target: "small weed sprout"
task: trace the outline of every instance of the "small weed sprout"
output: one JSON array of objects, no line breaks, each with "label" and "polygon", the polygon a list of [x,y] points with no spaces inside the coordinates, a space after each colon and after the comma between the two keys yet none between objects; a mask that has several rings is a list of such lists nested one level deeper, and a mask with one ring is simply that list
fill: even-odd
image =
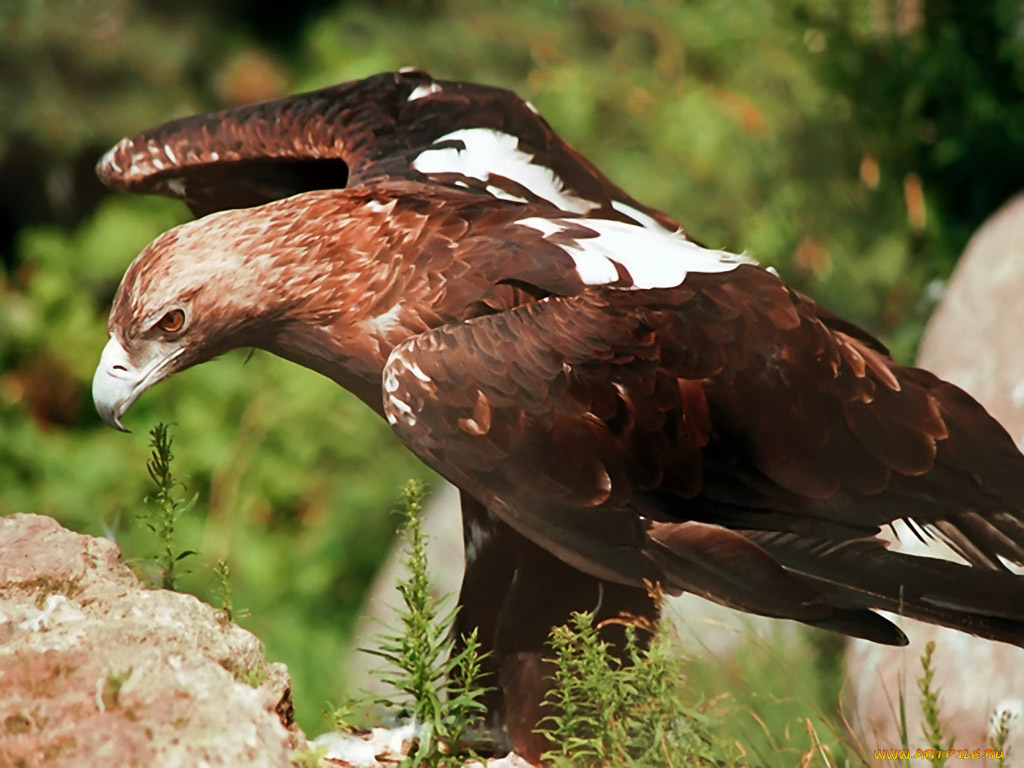
[{"label": "small weed sprout", "polygon": [[234,613],[230,580],[230,570],[228,564],[222,557],[216,561],[214,569],[218,579],[221,608],[228,621],[234,621]]},{"label": "small weed sprout", "polygon": [[942,768],[946,763],[945,752],[952,749],[955,740],[952,736],[946,742],[940,722],[939,690],[931,688],[935,672],[932,662],[935,645],[934,641],[930,641],[926,644],[924,653],[920,658],[923,674],[918,680],[918,686],[922,696],[920,704],[925,721],[922,727],[924,736],[929,748],[935,751],[935,755],[929,759],[934,768]]},{"label": "small weed sprout", "polygon": [[641,648],[634,628],[627,627],[626,663],[613,656],[609,643],[601,640],[591,613],[574,613],[569,624],[554,629],[551,636],[555,683],[544,702],[553,712],[542,720],[540,731],[555,745],[543,758],[555,768],[603,765],[640,766],[651,768],[700,765],[732,765],[737,759],[727,754],[710,738],[710,719],[685,702],[682,681],[683,661],[669,636],[657,634],[649,650]]},{"label": "small weed sprout", "polygon": [[410,708],[415,722],[420,728],[418,742],[408,759],[412,765],[462,765],[466,756],[456,756],[461,737],[482,718],[484,708],[480,698],[483,694],[480,645],[475,634],[462,638],[461,648],[455,653],[451,636],[455,610],[442,616],[443,603],[432,596],[427,566],[425,537],[419,524],[424,492],[422,484],[411,480],[403,491],[400,509],[403,521],[400,531],[408,544],[407,568],[410,576],[397,584],[405,606],[401,617],[402,631],[379,637],[379,648],[364,650],[387,661],[390,667],[380,673],[381,679],[411,699]]},{"label": "small weed sprout", "polygon": [[289,761],[298,768],[319,768],[327,754],[328,748],[324,746],[310,747],[292,752],[289,756]]},{"label": "small weed sprout", "polygon": [[989,742],[989,747],[997,753],[997,768],[1009,768],[1008,759],[1011,748],[1007,746],[1012,729],[1012,722],[1020,717],[1015,711],[1007,707],[1001,708],[997,707],[992,716],[992,735]]},{"label": "small weed sprout", "polygon": [[329,732],[338,732],[355,733],[361,729],[355,721],[356,716],[362,708],[362,703],[354,698],[343,699],[339,705],[329,700],[322,714]]},{"label": "small weed sprout", "polygon": [[262,663],[258,663],[252,667],[238,670],[234,673],[235,679],[248,685],[253,688],[258,688],[266,678],[268,673],[268,669],[266,665]]},{"label": "small weed sprout", "polygon": [[107,711],[115,709],[120,705],[120,693],[124,684],[131,676],[133,671],[133,667],[129,667],[128,669],[118,673],[114,672],[108,673],[104,679],[102,685],[102,690],[98,692],[98,703],[101,711]]},{"label": "small weed sprout", "polygon": [[156,557],[156,562],[162,573],[161,587],[165,589],[175,590],[176,566],[182,559],[196,554],[193,550],[174,551],[174,536],[175,524],[181,516],[195,507],[198,494],[187,500],[177,498],[175,487],[181,485],[171,472],[171,465],[174,457],[171,451],[172,442],[167,425],[159,423],[150,431],[152,456],[147,462],[148,473],[157,490],[144,499],[157,507],[157,513],[145,524],[161,538],[162,550]]}]

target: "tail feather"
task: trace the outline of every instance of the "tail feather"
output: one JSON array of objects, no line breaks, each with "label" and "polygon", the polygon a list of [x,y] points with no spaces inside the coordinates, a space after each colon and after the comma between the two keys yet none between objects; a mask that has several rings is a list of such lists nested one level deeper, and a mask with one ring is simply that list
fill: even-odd
[{"label": "tail feather", "polygon": [[810,539],[799,535],[745,531],[745,535],[773,556],[790,572],[816,587],[839,609],[876,609],[956,629],[982,637],[1024,647],[1024,579],[1005,570],[963,565],[938,559],[891,552],[877,539],[859,539],[836,543]]},{"label": "tail feather", "polygon": [[667,589],[688,591],[727,606],[769,617],[797,620],[814,626],[889,645],[907,645],[907,638],[895,624],[868,609],[850,601],[836,604],[827,585],[818,584],[799,573],[788,570],[764,548],[741,533],[720,526],[690,521],[676,524],[652,523],[648,529],[651,545],[647,555],[664,571]]}]

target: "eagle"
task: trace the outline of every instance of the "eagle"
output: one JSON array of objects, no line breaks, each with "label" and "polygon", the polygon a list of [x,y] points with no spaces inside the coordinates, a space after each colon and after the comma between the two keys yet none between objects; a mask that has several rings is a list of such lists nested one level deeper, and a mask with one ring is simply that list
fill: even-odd
[{"label": "eagle", "polygon": [[[797,292],[751,258],[701,246],[669,216],[630,197],[552,131],[532,106],[505,89],[434,79],[420,70],[403,70],[259,105],[172,121],[119,142],[99,163],[99,176],[114,189],[179,196],[200,217],[158,236],[129,267],[110,308],[109,335],[92,383],[96,410],[115,429],[136,399],[153,384],[235,347],[261,348],[333,379],[385,418],[408,449],[461,490],[466,566],[456,630],[478,629],[495,685],[486,700],[492,724],[504,728],[515,751],[535,760],[546,746],[534,732],[547,684],[547,632],[577,611],[656,622],[658,592],[690,592],[731,607],[897,646],[909,641],[881,610],[1024,646],[1024,581],[1009,566],[1024,564],[1024,458],[1006,431],[969,395],[922,369],[897,364],[874,337]],[[954,552],[956,562],[889,551],[882,533],[897,524]],[[621,645],[622,627],[609,622],[603,631]]]}]

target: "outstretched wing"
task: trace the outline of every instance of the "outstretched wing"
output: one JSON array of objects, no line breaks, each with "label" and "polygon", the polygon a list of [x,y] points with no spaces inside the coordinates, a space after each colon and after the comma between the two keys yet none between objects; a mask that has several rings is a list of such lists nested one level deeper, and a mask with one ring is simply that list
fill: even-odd
[{"label": "outstretched wing", "polygon": [[640,204],[604,177],[596,167],[559,137],[529,104],[508,90],[461,82],[436,81],[420,70],[405,70],[380,75],[274,101],[174,120],[120,141],[96,166],[100,178],[113,189],[181,197],[198,216],[222,209],[249,207],[309,190],[363,186],[386,180],[409,180],[474,189],[505,199],[546,202],[562,209],[674,231],[680,227],[669,216]]},{"label": "outstretched wing", "polygon": [[[594,288],[574,297],[556,297],[420,334],[394,349],[384,374],[384,409],[400,437],[428,464],[479,499],[516,530],[575,566],[600,578],[634,584],[650,579],[765,615],[784,616],[891,643],[903,637],[868,608],[887,608],[1010,642],[1024,643],[1024,581],[1002,570],[1000,558],[1024,563],[1024,459],[1003,429],[967,395],[921,370],[901,367],[848,328],[830,327],[829,316],[765,271],[744,264],[725,274],[691,274],[676,288],[637,290]],[[947,538],[977,568],[889,553],[874,537],[882,525],[903,517]]]}]

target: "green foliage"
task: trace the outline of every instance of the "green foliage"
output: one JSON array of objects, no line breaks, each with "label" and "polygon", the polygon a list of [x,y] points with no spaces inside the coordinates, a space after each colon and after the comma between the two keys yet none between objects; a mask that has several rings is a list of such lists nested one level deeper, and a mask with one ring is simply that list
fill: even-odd
[{"label": "green foliage", "polygon": [[400,631],[379,637],[379,647],[365,650],[388,661],[389,668],[380,673],[381,679],[408,698],[408,709],[418,727],[418,742],[408,759],[412,765],[435,765],[461,764],[467,757],[460,750],[460,742],[467,729],[480,721],[485,709],[480,700],[483,694],[480,645],[475,632],[462,638],[458,650],[454,646],[451,633],[456,611],[441,615],[443,605],[432,595],[426,555],[426,540],[419,524],[424,492],[421,482],[411,481],[404,488],[399,512],[404,520],[399,531],[409,547],[405,563],[409,576],[396,584],[405,606],[400,618],[402,627]]},{"label": "green foliage", "polygon": [[591,613],[577,613],[569,624],[554,628],[551,637],[555,684],[544,701],[552,713],[542,720],[540,731],[556,746],[543,757],[554,766],[574,767],[615,765],[645,768],[704,765],[737,765],[737,756],[721,743],[715,743],[708,727],[709,717],[686,702],[683,679],[683,662],[678,648],[664,635],[657,636],[649,651],[639,647],[634,631],[628,631],[624,663],[612,653],[609,644],[601,639]]},{"label": "green foliage", "polygon": [[932,687],[935,670],[932,661],[935,645],[934,641],[929,641],[921,658],[922,675],[918,680],[918,686],[922,697],[920,703],[921,710],[924,716],[923,735],[930,750],[934,750],[935,755],[929,759],[934,768],[942,768],[946,763],[945,751],[951,750],[955,741],[954,737],[945,738],[940,720],[939,691]]},{"label": "green foliage", "polygon": [[145,500],[157,508],[156,514],[151,516],[146,525],[159,536],[162,547],[155,559],[161,573],[161,586],[165,589],[175,590],[177,564],[187,557],[197,554],[194,550],[175,551],[174,544],[175,525],[181,516],[195,508],[198,497],[198,492],[188,500],[177,498],[176,489],[180,484],[172,474],[171,467],[173,456],[171,449],[172,442],[167,425],[160,423],[151,430],[152,455],[146,466],[149,475],[157,490]]},{"label": "green foliage", "polygon": [[739,630],[733,646],[723,656],[697,651],[684,660],[687,689],[697,702],[701,692],[713,697],[708,705],[716,715],[709,727],[718,742],[737,745],[751,764],[767,768],[789,768],[794,765],[849,766],[863,764],[862,748],[852,737],[840,711],[838,694],[843,682],[843,669],[822,663],[821,646],[828,647],[817,632],[787,632],[781,622],[774,633],[767,635]]},{"label": "green foliage", "polygon": [[305,749],[295,751],[289,755],[290,762],[298,768],[320,768],[324,765],[323,761],[327,753],[327,747],[320,746],[318,747],[309,747]]},{"label": "green foliage", "polygon": [[235,675],[235,679],[248,685],[253,688],[258,688],[266,678],[268,671],[267,665],[261,663],[249,668],[236,670]]},{"label": "green foliage", "polygon": [[322,714],[328,732],[341,732],[352,733],[358,731],[360,726],[354,720],[363,708],[363,703],[354,698],[345,698],[339,705],[329,700]]}]

